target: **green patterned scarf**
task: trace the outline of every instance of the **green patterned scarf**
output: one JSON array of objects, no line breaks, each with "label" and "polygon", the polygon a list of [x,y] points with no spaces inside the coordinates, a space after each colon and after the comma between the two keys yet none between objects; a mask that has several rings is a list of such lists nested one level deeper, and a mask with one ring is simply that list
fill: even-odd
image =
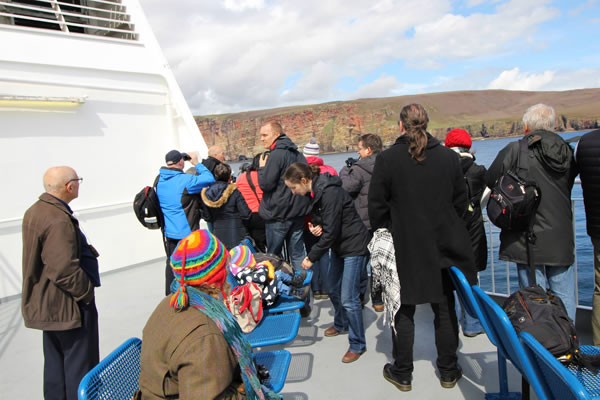
[{"label": "green patterned scarf", "polygon": [[[252,356],[252,351],[249,343],[232,314],[227,309],[223,303],[193,287],[186,285],[189,297],[189,304],[211,318],[221,332],[238,360],[246,392],[247,399],[274,400],[281,400],[280,396],[264,386],[262,386],[256,373],[256,368]],[[174,279],[171,289],[172,293],[179,288],[179,283]]]}]

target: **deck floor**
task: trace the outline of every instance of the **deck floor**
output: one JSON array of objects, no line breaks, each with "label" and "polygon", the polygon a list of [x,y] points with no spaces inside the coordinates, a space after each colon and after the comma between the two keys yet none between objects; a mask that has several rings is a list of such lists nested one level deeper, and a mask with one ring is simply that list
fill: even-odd
[{"label": "deck floor", "polygon": [[[288,349],[292,354],[292,361],[283,393],[285,399],[372,399],[386,398],[449,399],[484,399],[484,392],[498,392],[498,383],[496,350],[484,334],[472,339],[460,335],[459,360],[464,376],[454,389],[444,389],[440,386],[435,366],[436,353],[433,334],[433,313],[428,305],[418,307],[415,317],[416,330],[414,351],[415,367],[412,392],[402,393],[382,378],[382,367],[391,360],[391,334],[389,326],[384,327],[383,314],[374,312],[370,304],[365,307],[364,314],[367,338],[367,351],[356,363],[344,364],[340,361],[348,346],[347,334],[327,339],[322,332],[333,323],[333,309],[329,300],[319,300],[314,302],[311,317],[303,319],[297,339],[287,345],[274,347]],[[161,299],[164,276],[164,260],[102,275],[102,287],[97,290],[97,304],[99,315],[101,359],[129,337],[141,337],[143,327],[147,319]],[[19,299],[0,304],[0,399],[39,399],[43,398],[42,385],[43,360],[41,331],[24,328]],[[508,366],[509,387],[510,391],[520,391],[521,377],[509,361]]]}]

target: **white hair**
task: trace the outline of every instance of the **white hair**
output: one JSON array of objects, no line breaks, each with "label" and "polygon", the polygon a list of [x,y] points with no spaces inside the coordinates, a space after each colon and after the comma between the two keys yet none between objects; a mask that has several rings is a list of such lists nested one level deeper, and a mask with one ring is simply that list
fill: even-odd
[{"label": "white hair", "polygon": [[527,125],[527,126],[530,131],[541,130],[541,129],[550,131],[554,131],[555,127],[555,112],[553,107],[541,103],[532,106],[528,108],[523,117],[523,123]]}]

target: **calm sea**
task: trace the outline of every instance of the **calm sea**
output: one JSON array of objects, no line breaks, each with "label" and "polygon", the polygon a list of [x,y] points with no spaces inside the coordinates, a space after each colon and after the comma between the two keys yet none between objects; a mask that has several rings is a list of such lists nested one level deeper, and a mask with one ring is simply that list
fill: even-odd
[{"label": "calm sea", "polygon": [[[593,250],[591,242],[586,232],[585,221],[585,213],[582,198],[582,193],[580,184],[575,184],[572,193],[572,199],[574,203],[576,256],[579,305],[591,306],[594,283],[593,262]],[[486,229],[488,236],[489,259],[487,269],[480,274],[480,285],[485,290],[500,293],[510,293],[518,288],[516,277],[516,264],[503,262],[498,258],[499,238],[499,229],[487,222]],[[487,167],[491,164],[499,151],[509,143],[519,138],[509,138],[478,140],[473,142],[472,150],[475,154],[476,162]],[[340,153],[323,155],[324,162],[339,170],[345,165],[345,160],[350,157],[358,157],[357,153]],[[583,134],[586,132],[571,132],[562,135],[566,140]],[[232,169],[236,174],[242,162],[231,163]]]}]

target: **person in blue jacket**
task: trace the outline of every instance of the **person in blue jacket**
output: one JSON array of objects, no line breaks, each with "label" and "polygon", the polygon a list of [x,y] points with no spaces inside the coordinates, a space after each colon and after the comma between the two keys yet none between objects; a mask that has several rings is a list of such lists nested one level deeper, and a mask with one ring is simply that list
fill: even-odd
[{"label": "person in blue jacket", "polygon": [[[171,283],[174,277],[169,260],[180,239],[184,238],[199,228],[200,217],[199,196],[201,190],[215,181],[213,175],[203,164],[198,162],[198,155],[194,153],[182,153],[177,150],[171,150],[165,155],[166,167],[161,167],[156,191],[164,218],[165,249],[167,256],[165,275],[165,295],[169,295]],[[183,170],[186,161],[190,161],[195,167],[197,175],[186,174]]]}]

